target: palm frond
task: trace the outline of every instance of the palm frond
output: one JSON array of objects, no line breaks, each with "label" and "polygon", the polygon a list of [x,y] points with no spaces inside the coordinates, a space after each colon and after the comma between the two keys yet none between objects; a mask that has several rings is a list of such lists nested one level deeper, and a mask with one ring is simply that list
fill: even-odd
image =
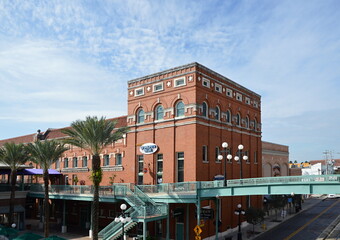
[{"label": "palm frond", "polygon": [[1,162],[8,165],[12,171],[17,169],[19,166],[24,164],[28,161],[29,157],[29,155],[24,145],[22,144],[17,144],[10,142],[6,142],[0,149],[0,162]]},{"label": "palm frond", "polygon": [[29,152],[33,162],[40,165],[43,169],[49,169],[51,165],[57,161],[68,148],[65,147],[65,144],[55,140],[47,140],[43,141],[37,141],[34,143],[30,143],[26,146]]},{"label": "palm frond", "polygon": [[109,121],[104,118],[106,117],[97,118],[99,117],[91,117],[89,116],[83,121],[78,120],[72,123],[70,129],[66,129],[61,132],[69,136],[69,137],[64,140],[65,143],[73,145],[90,151],[92,155],[99,155],[104,147],[116,141],[121,138],[124,133],[128,132],[129,129],[127,127],[119,128],[118,130],[114,131],[117,122],[113,121]]}]

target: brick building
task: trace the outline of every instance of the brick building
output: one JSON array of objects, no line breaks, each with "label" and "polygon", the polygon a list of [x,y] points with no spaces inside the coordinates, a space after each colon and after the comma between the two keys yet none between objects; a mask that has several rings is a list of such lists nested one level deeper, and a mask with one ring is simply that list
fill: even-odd
[{"label": "brick building", "polygon": [[285,176],[289,176],[289,147],[284,145],[268,142],[262,141],[262,161],[263,177]]},{"label": "brick building", "polygon": [[[225,163],[227,180],[240,178],[240,170],[241,164],[233,159],[218,159],[222,149],[221,142],[228,142],[230,153],[234,156],[239,154],[238,149],[239,143],[244,146],[243,154],[247,155],[248,159],[242,163],[243,169],[243,178],[262,177],[261,107],[261,96],[198,63],[192,63],[132,80],[128,82],[128,115],[110,120],[117,121],[117,127],[130,126],[130,131],[123,138],[105,149],[101,156],[104,176],[101,185],[108,186],[114,183],[132,183],[140,185],[150,185],[198,181],[211,181],[217,176],[224,175]],[[192,229],[196,226],[195,205],[180,198],[177,202],[169,202],[170,226],[170,233],[165,233],[165,227],[168,223],[163,219],[147,223],[148,233],[158,238],[185,239],[193,239],[194,235]],[[52,167],[60,171],[61,175],[53,178],[52,184],[90,185],[89,179],[91,163],[91,157],[86,150],[70,146],[70,150]],[[236,206],[239,202],[244,206],[261,206],[262,202],[261,197],[223,197],[220,202],[220,232],[236,226],[237,220],[233,213]],[[70,200],[66,204],[68,209],[73,209],[68,214],[68,226],[88,227],[89,211],[90,202]],[[25,142],[32,142],[38,138],[44,140],[65,138],[60,129],[50,129],[45,132],[0,141],[0,144],[6,141]],[[115,203],[101,202],[100,226],[105,227],[119,210],[119,204]],[[207,219],[204,224],[203,238],[214,235],[216,219]],[[62,200],[54,199],[52,204],[55,209],[55,219],[60,218],[61,212]],[[202,199],[201,207],[216,209],[216,202],[211,199]],[[71,217],[78,214],[82,219]],[[142,146],[146,151],[141,150]]]}]

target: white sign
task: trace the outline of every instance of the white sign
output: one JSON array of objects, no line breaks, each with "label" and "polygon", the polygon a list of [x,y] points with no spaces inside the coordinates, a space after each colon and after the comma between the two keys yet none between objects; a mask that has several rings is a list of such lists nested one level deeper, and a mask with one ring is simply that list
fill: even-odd
[{"label": "white sign", "polygon": [[155,153],[158,149],[158,146],[156,144],[152,143],[146,143],[141,146],[140,147],[140,152],[144,154],[151,154]]}]

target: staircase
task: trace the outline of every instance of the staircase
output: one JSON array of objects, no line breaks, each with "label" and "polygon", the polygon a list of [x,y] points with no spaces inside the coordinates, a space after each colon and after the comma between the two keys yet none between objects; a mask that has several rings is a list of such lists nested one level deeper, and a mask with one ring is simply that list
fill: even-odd
[{"label": "staircase", "polygon": [[[130,205],[129,209],[125,211],[133,220],[124,224],[124,231],[126,232],[137,224],[138,220],[162,216],[167,216],[168,208],[167,204],[159,204],[154,201],[134,184],[113,184],[114,194],[116,198],[121,199],[125,201]],[[122,223],[113,221],[98,233],[99,238],[105,240],[113,240],[119,238],[122,234]]]}]

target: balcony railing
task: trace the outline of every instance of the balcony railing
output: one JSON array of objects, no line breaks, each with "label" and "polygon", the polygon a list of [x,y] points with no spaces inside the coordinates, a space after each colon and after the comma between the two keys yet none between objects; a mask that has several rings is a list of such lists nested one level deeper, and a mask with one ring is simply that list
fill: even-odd
[{"label": "balcony railing", "polygon": [[[155,204],[150,197],[153,194],[180,194],[184,195],[189,194],[196,194],[198,189],[223,188],[224,184],[223,180],[213,181],[189,182],[171,183],[166,183],[155,185],[137,185],[135,190],[135,184],[114,184],[111,186],[101,186],[99,192],[100,195],[119,197],[128,197],[131,195],[136,195],[144,202],[148,202]],[[277,177],[255,178],[251,178],[227,180],[227,187],[249,186],[262,185],[287,184],[312,183],[340,183],[340,175],[309,175],[307,176],[297,176]],[[50,185],[48,191],[52,194],[93,194],[93,186],[81,185]],[[43,185],[35,184],[31,186],[30,192],[43,192],[44,189]],[[150,195],[144,195],[142,193]]]}]

